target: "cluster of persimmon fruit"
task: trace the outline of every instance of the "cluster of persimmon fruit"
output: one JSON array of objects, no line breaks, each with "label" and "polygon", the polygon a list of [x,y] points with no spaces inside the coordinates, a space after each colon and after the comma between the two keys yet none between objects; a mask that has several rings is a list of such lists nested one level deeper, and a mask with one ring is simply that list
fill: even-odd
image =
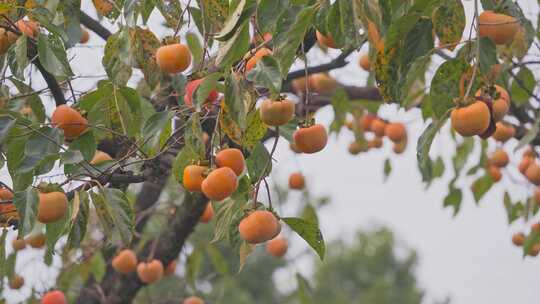
[{"label": "cluster of persimmon fruit", "polygon": [[[496,85],[489,85],[475,92],[475,101],[460,106],[452,111],[451,116],[451,120],[454,130],[463,136],[471,136],[478,135],[484,138],[491,136],[495,132],[494,123],[500,122],[509,110],[511,103],[510,97],[508,93],[503,87]],[[520,22],[513,17],[487,10],[478,15],[478,28],[479,38],[488,38],[497,45],[503,45],[511,43],[516,35],[521,29]],[[500,65],[495,65],[492,69],[492,73],[498,74],[497,69],[500,73]],[[463,79],[460,85],[463,96],[464,87]]]},{"label": "cluster of persimmon fruit", "polygon": [[393,143],[393,149],[394,153],[399,154],[403,153],[407,147],[408,139],[406,127],[403,123],[397,122],[388,122],[374,114],[370,113],[365,113],[357,119],[350,120],[346,122],[346,125],[349,130],[352,130],[355,134],[360,133],[364,135],[369,133],[371,137],[369,140],[356,140],[351,143],[348,148],[349,153],[356,155],[363,152],[366,152],[371,149],[377,149],[383,147],[383,138],[386,137]]}]

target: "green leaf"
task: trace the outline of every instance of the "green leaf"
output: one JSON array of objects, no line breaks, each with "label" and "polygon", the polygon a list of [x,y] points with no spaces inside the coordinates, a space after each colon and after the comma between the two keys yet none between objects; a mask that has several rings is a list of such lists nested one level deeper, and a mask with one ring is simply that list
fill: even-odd
[{"label": "green leaf", "polygon": [[125,85],[131,76],[132,72],[131,63],[131,56],[129,49],[131,42],[129,28],[124,28],[112,35],[108,38],[104,48],[104,55],[102,61],[102,63],[109,78],[114,84],[122,86]]},{"label": "green leaf", "polygon": [[[26,101],[26,105],[29,105],[32,111],[38,122],[42,123],[46,120],[45,108],[39,94],[34,91],[32,87],[29,86],[23,82],[16,79],[13,76],[10,80],[17,88],[18,91],[22,94],[30,94],[22,99]],[[35,93],[31,95],[30,93]]]},{"label": "green leaf", "polygon": [[69,146],[69,151],[73,152],[78,151],[82,154],[83,158],[87,161],[91,161],[97,149],[97,145],[96,140],[92,131],[87,131],[72,141]]},{"label": "green leaf", "polygon": [[0,115],[0,146],[4,142],[10,132],[10,130],[14,127],[16,123],[16,119],[11,116],[7,115]]},{"label": "green leaf", "polygon": [[317,11],[317,5],[314,5],[303,8],[293,20],[287,11],[283,12],[283,14],[279,16],[276,25],[274,44],[275,48],[274,57],[279,59],[279,63],[281,68],[282,77],[286,76],[296,56],[296,51],[301,44],[308,29]]},{"label": "green leaf", "polygon": [[281,86],[282,82],[279,64],[272,56],[265,56],[257,61],[256,67],[247,74],[247,80],[254,82],[255,85],[267,88],[274,97],[278,96],[281,90]]},{"label": "green leaf", "polygon": [[193,61],[194,63],[198,63],[202,62],[203,54],[203,48],[199,40],[199,37],[195,34],[189,31],[186,35],[186,40],[191,53],[193,57]]},{"label": "green leaf", "polygon": [[20,220],[18,229],[18,233],[21,237],[29,233],[33,228],[36,220],[37,212],[37,208],[39,199],[38,196],[38,192],[32,187],[30,187],[24,191],[15,192],[13,202],[15,206],[20,217]]},{"label": "green leaf", "polygon": [[339,132],[345,123],[347,114],[351,109],[349,102],[349,99],[347,94],[343,88],[339,88],[332,97],[331,102],[332,107],[334,111],[334,119],[330,126],[330,132],[334,132],[339,133]]},{"label": "green leaf", "polygon": [[274,29],[276,24],[275,20],[275,16],[278,16],[286,7],[287,3],[283,0],[260,0],[257,6],[257,11],[256,16],[257,20],[257,24],[262,33],[272,32]]},{"label": "green leaf", "polygon": [[540,230],[531,230],[531,231],[528,236],[527,236],[523,245],[523,256],[526,256],[536,244],[540,244]]},{"label": "green leaf", "polygon": [[29,61],[27,53],[28,48],[27,45],[27,35],[21,35],[17,40],[15,44],[9,49],[8,58],[9,66],[14,76],[20,79],[24,79],[24,72],[25,68],[29,65]]},{"label": "green leaf", "polygon": [[84,191],[79,191],[81,192],[76,192],[73,201],[73,209],[70,228],[66,246],[67,246],[68,250],[73,249],[78,247],[84,238],[86,233],[88,223],[89,215],[89,198],[88,193]]},{"label": "green leaf", "polygon": [[196,89],[194,93],[195,106],[199,111],[201,107],[206,101],[211,92],[215,90],[218,84],[219,79],[222,77],[221,73],[212,73],[204,78],[202,82]]},{"label": "green leaf", "polygon": [[245,265],[249,256],[253,251],[255,247],[254,245],[250,244],[245,241],[243,241],[240,246],[239,251],[239,268],[238,272],[240,273]]},{"label": "green leaf", "polygon": [[503,201],[505,208],[507,212],[508,223],[511,224],[516,220],[525,214],[525,209],[522,203],[521,202],[513,203],[508,192],[505,192]]},{"label": "green leaf", "polygon": [[29,138],[25,146],[24,156],[19,166],[19,172],[24,173],[30,172],[40,167],[42,174],[52,170],[55,161],[58,156],[60,146],[63,142],[63,138],[60,129],[46,127],[42,127],[38,132],[34,132]]},{"label": "green leaf", "polygon": [[243,89],[241,85],[241,79],[238,75],[231,73],[226,76],[225,81],[225,100],[226,110],[230,117],[241,129],[245,128],[246,124],[246,109],[243,98]]},{"label": "green leaf", "polygon": [[324,240],[321,231],[320,231],[317,223],[310,222],[300,218],[287,217],[282,219],[287,225],[301,237],[316,251],[322,261],[324,258],[326,249]]},{"label": "green leaf", "polygon": [[189,284],[194,287],[196,283],[198,275],[201,271],[203,265],[204,259],[204,252],[201,247],[195,247],[192,253],[187,257],[186,264],[186,279]]},{"label": "green leaf", "polygon": [[476,203],[478,203],[482,198],[489,190],[493,186],[494,182],[493,178],[490,175],[486,174],[475,180],[471,186],[471,190]]},{"label": "green leaf", "polygon": [[[252,183],[257,183],[263,176],[267,176],[271,171],[272,167],[272,163],[268,161],[270,161],[270,154],[266,148],[262,143],[258,143],[254,148],[246,161],[248,172]],[[268,164],[268,168],[264,171],[267,164]]]},{"label": "green leaf", "polygon": [[170,127],[172,118],[174,117],[174,112],[168,111],[163,111],[161,112],[157,112],[150,116],[147,121],[146,121],[142,130],[143,141],[148,147],[152,147],[152,151],[154,151],[160,143],[160,134],[164,131],[166,131],[167,127]]},{"label": "green leaf", "polygon": [[463,196],[461,189],[454,188],[453,184],[449,185],[449,192],[444,199],[443,204],[444,207],[452,207],[454,211],[454,217],[459,212]]},{"label": "green leaf", "polygon": [[211,244],[207,244],[209,245],[206,245],[207,252],[211,262],[214,268],[219,274],[224,275],[228,273],[229,272],[229,268],[227,262],[227,261],[223,255],[216,247]]},{"label": "green leaf", "polygon": [[297,282],[298,286],[297,291],[299,302],[301,304],[309,304],[314,302],[313,293],[312,289],[310,286],[308,281],[299,273],[296,274],[297,280]]},{"label": "green leaf", "polygon": [[434,44],[433,37],[432,33],[433,27],[432,23],[430,19],[420,19],[416,24],[410,31],[405,38],[401,61],[404,66],[404,73],[408,73],[410,65],[418,58],[427,55],[433,48]]},{"label": "green leaf", "polygon": [[436,10],[432,18],[435,32],[440,41],[440,45],[448,45],[447,48],[452,51],[454,50],[456,45],[461,41],[464,29],[465,29],[465,11],[462,2],[459,0],[450,0],[448,1],[441,1],[441,5]]},{"label": "green leaf", "polygon": [[430,181],[432,178],[432,172],[431,161],[429,157],[429,152],[433,141],[437,133],[445,123],[448,118],[449,114],[449,112],[438,120],[431,123],[424,131],[418,140],[417,147],[417,158],[419,167],[423,177],[423,181]]},{"label": "green leaf", "polygon": [[517,151],[522,148],[530,144],[537,136],[540,130],[540,116],[537,116],[531,127],[520,140],[514,151]]},{"label": "green leaf", "polygon": [[511,88],[511,98],[513,103],[518,106],[522,106],[528,102],[534,90],[536,83],[533,73],[526,67],[522,67],[516,76],[513,80]]},{"label": "green leaf", "polygon": [[385,182],[388,178],[390,173],[391,173],[392,169],[392,167],[390,159],[386,159],[384,163],[384,167],[383,171],[384,177]]},{"label": "green leaf", "polygon": [[62,41],[59,36],[49,33],[49,35],[38,34],[37,50],[40,62],[47,71],[57,77],[69,77],[74,75],[70,67],[65,49]]},{"label": "green leaf", "polygon": [[493,65],[498,64],[497,56],[497,52],[496,45],[492,41],[492,40],[486,37],[480,38],[480,52],[481,54],[479,62],[479,66],[481,73],[486,74],[490,72]]},{"label": "green leaf", "polygon": [[75,151],[67,150],[69,151],[59,153],[60,159],[63,164],[76,164],[81,162],[85,159],[80,151]]},{"label": "green leaf", "polygon": [[441,117],[450,109],[455,106],[454,99],[459,98],[459,94],[460,80],[463,74],[470,66],[464,59],[453,59],[443,63],[436,72],[431,83],[430,95],[432,103],[433,112],[437,118]]},{"label": "green leaf", "polygon": [[95,210],[108,242],[118,239],[124,244],[129,244],[132,238],[134,223],[134,213],[132,205],[128,200],[125,193],[120,190],[111,188],[101,188],[99,194],[91,193],[92,200]]},{"label": "green leaf", "polygon": [[253,0],[240,0],[234,11],[228,16],[222,29],[214,38],[215,39],[221,41],[226,41],[237,32],[239,27],[246,23],[256,10],[256,2]]},{"label": "green leaf", "polygon": [[216,56],[215,63],[218,66],[223,68],[227,67],[231,65],[242,58],[246,54],[249,49],[249,23],[245,22],[237,31],[232,37],[225,42],[220,44],[219,49]]},{"label": "green leaf", "polygon": [[67,226],[68,226],[71,214],[71,204],[68,204],[68,211],[64,216],[64,217],[52,223],[46,224],[46,242],[47,248],[45,254],[45,263],[50,266],[52,262],[52,257],[54,254],[54,247],[58,240],[66,231]]}]

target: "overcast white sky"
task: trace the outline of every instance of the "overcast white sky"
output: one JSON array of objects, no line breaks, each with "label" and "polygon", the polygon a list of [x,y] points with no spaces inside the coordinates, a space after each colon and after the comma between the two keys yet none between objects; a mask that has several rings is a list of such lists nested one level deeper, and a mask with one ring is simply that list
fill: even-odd
[{"label": "overcast white sky", "polygon": [[[418,251],[420,258],[418,273],[421,286],[428,292],[428,300],[451,296],[454,304],[486,303],[499,304],[517,303],[524,304],[538,303],[540,295],[539,259],[522,259],[520,250],[511,245],[510,240],[512,233],[522,228],[522,222],[508,227],[502,200],[502,185],[518,198],[533,189],[513,185],[505,176],[502,183],[488,193],[478,207],[468,193],[465,197],[460,214],[454,218],[450,209],[442,209],[442,201],[447,192],[446,183],[448,176],[425,192],[416,165],[415,144],[424,127],[417,110],[405,113],[390,106],[384,106],[380,113],[384,118],[407,123],[410,139],[409,147],[403,155],[392,158],[392,174],[387,182],[383,183],[382,167],[384,159],[391,154],[391,145],[387,142],[382,150],[352,157],[346,150],[353,135],[343,130],[339,137],[332,136],[328,146],[322,153],[306,156],[295,156],[282,140],[275,155],[278,161],[274,177],[285,186],[288,173],[301,169],[306,174],[308,188],[316,194],[331,196],[332,204],[321,211],[322,231],[327,239],[350,238],[359,227],[368,229],[381,224],[386,225],[393,229],[400,240]],[[72,51],[75,74],[104,75],[101,65],[90,66],[88,62],[100,62],[102,55],[100,51],[103,41],[92,34],[88,47],[82,47]],[[350,57],[353,64],[331,74],[346,84],[363,85],[367,75],[357,67],[358,53]],[[37,263],[24,267],[21,259],[17,269],[23,272],[27,281],[42,281],[54,273]],[[434,141],[433,152],[442,154],[449,169],[449,153],[453,152],[452,143],[446,130]],[[520,1],[526,11],[527,16],[536,16],[538,10],[536,0]],[[318,113],[317,118],[328,125],[333,116],[331,108],[325,108]],[[78,80],[75,85],[82,90],[93,87],[93,82]],[[304,261],[295,266],[297,270],[308,273],[310,262]],[[297,238],[293,243],[292,251],[298,251],[306,246]],[[473,1],[465,1],[469,21],[472,13]],[[164,33],[154,19],[150,27],[158,34]],[[10,302],[17,303],[21,293],[10,293]],[[90,1],[85,0],[83,7],[90,8]],[[4,182],[9,177],[4,173],[0,176]],[[508,153],[515,143],[507,144]],[[309,56],[320,57],[315,53]]]}]

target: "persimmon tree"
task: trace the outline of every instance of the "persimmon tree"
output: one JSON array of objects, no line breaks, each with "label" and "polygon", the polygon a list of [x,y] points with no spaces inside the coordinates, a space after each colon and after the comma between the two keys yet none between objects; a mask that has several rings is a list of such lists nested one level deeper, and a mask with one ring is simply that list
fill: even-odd
[{"label": "persimmon tree", "polygon": [[[529,197],[513,197],[508,190],[503,199],[510,223],[519,218],[530,220],[539,210],[540,196],[531,185],[540,185],[540,166],[535,161],[539,127],[537,85],[531,66],[539,64],[527,56],[538,48],[537,31],[518,3],[507,0],[474,0],[473,18],[467,21],[462,1],[411,0],[407,1],[329,0],[219,0],[167,1],[93,0],[93,9],[82,11],[80,1],[10,0],[0,2],[0,49],[3,53],[0,122],[1,165],[9,172],[0,193],[2,223],[18,233],[10,255],[0,254],[5,270],[0,273],[20,286],[13,269],[16,257],[26,244],[35,247],[46,246],[43,262],[50,265],[56,255],[62,260],[58,286],[66,292],[70,282],[78,282],[80,289],[67,297],[81,303],[129,303],[143,286],[159,281],[176,259],[199,222],[216,221],[213,242],[221,242],[234,249],[242,265],[255,245],[272,240],[271,251],[278,257],[285,250],[279,240],[282,224],[291,227],[323,260],[325,253],[324,239],[314,218],[276,212],[267,178],[275,164],[272,160],[279,140],[290,142],[291,149],[307,156],[325,149],[329,135],[348,127],[356,139],[347,147],[352,154],[367,152],[391,141],[395,154],[403,153],[409,143],[407,131],[402,122],[384,120],[376,114],[381,105],[389,102],[407,110],[419,107],[427,127],[416,143],[419,170],[428,185],[441,176],[445,168],[443,158],[429,153],[431,144],[446,121],[451,121],[455,152],[452,162],[454,174],[443,204],[458,213],[467,183],[477,203],[504,174],[518,186],[531,188]],[[93,35],[103,40],[103,58],[89,58],[89,65],[101,65],[106,73],[85,90],[71,84],[74,80],[88,76],[74,74],[70,57]],[[368,44],[369,50],[357,63],[370,74],[364,87],[341,84],[326,73],[348,65],[352,54]],[[513,242],[523,247],[524,254],[537,255],[540,251],[540,228],[533,226],[530,233],[515,235]],[[514,151],[528,147],[519,168],[525,177],[515,177],[503,144],[514,138],[519,141]],[[158,202],[167,181],[173,180],[180,190],[174,204],[166,208]],[[327,104],[334,109],[334,121],[327,127],[314,121],[313,114]],[[335,56],[323,65],[310,63],[308,53],[317,47]],[[166,29],[158,36],[147,21],[157,16]],[[295,174],[290,181],[291,189],[304,189],[303,175]],[[107,265],[101,273],[88,272],[83,266],[93,262]],[[41,290],[39,296],[63,300],[64,292]],[[391,158],[383,164],[386,175],[391,171]],[[5,229],[1,240],[5,248],[9,229]],[[156,215],[162,218],[162,225],[151,224]],[[479,151],[479,160],[471,160],[473,149]],[[47,87],[35,87],[36,79],[43,80]],[[114,26],[104,26],[99,20],[109,20]],[[55,108],[45,106],[53,100]]]}]

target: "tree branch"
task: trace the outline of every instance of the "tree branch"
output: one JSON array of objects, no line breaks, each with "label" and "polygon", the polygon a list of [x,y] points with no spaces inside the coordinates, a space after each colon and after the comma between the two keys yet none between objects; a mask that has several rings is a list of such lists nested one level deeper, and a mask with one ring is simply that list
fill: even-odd
[{"label": "tree branch", "polygon": [[88,15],[85,12],[81,11],[80,14],[80,22],[87,28],[91,30],[99,36],[104,40],[107,40],[112,34],[109,30],[100,24],[99,22]]}]

